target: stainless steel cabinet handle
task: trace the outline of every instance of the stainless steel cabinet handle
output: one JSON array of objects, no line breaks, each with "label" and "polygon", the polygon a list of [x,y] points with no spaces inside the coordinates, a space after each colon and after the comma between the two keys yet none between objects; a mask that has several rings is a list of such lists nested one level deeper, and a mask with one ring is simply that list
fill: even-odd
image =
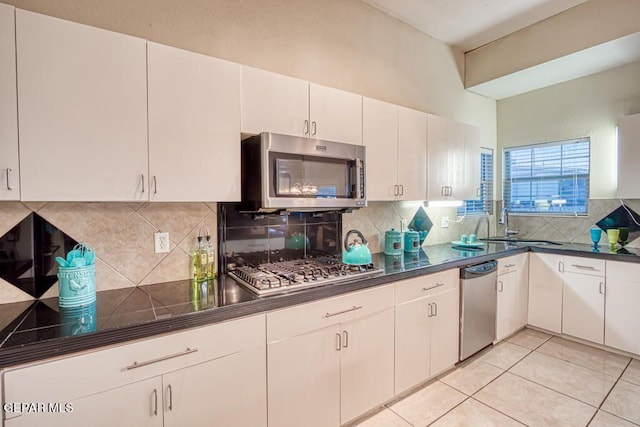
[{"label": "stainless steel cabinet handle", "polygon": [[394,196],[398,196],[399,194],[399,187],[398,185],[394,185]]},{"label": "stainless steel cabinet handle", "polygon": [[11,168],[7,168],[6,171],[6,184],[7,190],[11,191],[12,190],[14,189],[10,186],[10,173],[12,170]]},{"label": "stainless steel cabinet handle", "polygon": [[309,131],[309,122],[308,120],[304,120],[304,124],[303,133],[304,135],[308,135]]},{"label": "stainless steel cabinet handle", "polygon": [[341,340],[342,338],[340,333],[336,333],[336,350],[339,351],[341,350]]},{"label": "stainless steel cabinet handle", "polygon": [[508,268],[515,267],[515,264],[509,264],[505,265],[505,268]]},{"label": "stainless steel cabinet handle", "polygon": [[599,290],[600,294],[605,295],[605,290],[606,290],[604,282],[600,282],[599,286]]},{"label": "stainless steel cabinet handle", "polygon": [[314,121],[312,121],[311,126],[311,133],[312,135],[316,135],[316,122]]},{"label": "stainless steel cabinet handle", "polygon": [[573,267],[578,268],[591,270],[595,270],[597,269],[592,266],[588,266],[575,264],[571,264]]},{"label": "stainless steel cabinet handle", "polygon": [[400,194],[398,195],[402,195],[400,196],[404,195],[404,188],[403,184],[401,184],[399,185],[400,189]]},{"label": "stainless steel cabinet handle", "polygon": [[157,194],[157,177],[155,176],[153,177],[154,183],[154,194]]},{"label": "stainless steel cabinet handle", "polygon": [[558,271],[562,273],[564,272],[564,263],[561,261],[559,261],[558,264]]},{"label": "stainless steel cabinet handle", "polygon": [[446,191],[447,187],[445,186],[444,185],[441,189],[441,194],[442,196],[446,196],[447,190]]},{"label": "stainless steel cabinet handle", "polygon": [[499,286],[498,291],[499,292],[503,292],[503,283],[502,281],[498,281]]},{"label": "stainless steel cabinet handle", "polygon": [[428,303],[428,312],[427,317],[432,317],[433,313],[432,305],[433,305],[432,303]]},{"label": "stainless steel cabinet handle", "polygon": [[144,174],[142,174],[141,177],[142,187],[142,191],[140,192],[145,193],[145,183]]},{"label": "stainless steel cabinet handle", "polygon": [[168,410],[171,411],[172,411],[172,388],[170,384],[169,384],[167,388],[168,392],[169,399]]},{"label": "stainless steel cabinet handle", "polygon": [[433,303],[434,311],[433,315],[434,317],[437,316],[438,312],[438,308],[437,303]]},{"label": "stainless steel cabinet handle", "polygon": [[348,309],[333,313],[329,313],[327,312],[324,317],[327,318],[342,314],[353,311],[358,310],[362,308],[362,306],[353,306],[353,307]]},{"label": "stainless steel cabinet handle", "polygon": [[154,398],[154,404],[153,415],[156,416],[158,415],[158,394],[157,389],[155,389],[153,390]]},{"label": "stainless steel cabinet handle", "polygon": [[429,290],[437,288],[446,285],[443,283],[437,283],[436,285],[429,287],[423,287],[422,291],[429,291]]},{"label": "stainless steel cabinet handle", "polygon": [[181,352],[169,355],[154,359],[142,362],[135,362],[131,365],[127,366],[126,369],[129,370],[145,366],[163,361],[174,358],[197,352],[199,350],[196,348],[188,348]]},{"label": "stainless steel cabinet handle", "polygon": [[347,331],[345,331],[347,330],[343,331],[344,342],[343,347],[346,348],[348,347],[349,339],[349,335]]}]

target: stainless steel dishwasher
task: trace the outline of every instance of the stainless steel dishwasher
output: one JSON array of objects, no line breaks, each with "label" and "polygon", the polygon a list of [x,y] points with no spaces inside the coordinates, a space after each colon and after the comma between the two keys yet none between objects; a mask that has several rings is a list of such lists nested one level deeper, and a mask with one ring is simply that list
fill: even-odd
[{"label": "stainless steel dishwasher", "polygon": [[497,261],[491,261],[480,264],[470,266],[460,269],[461,287],[460,354],[459,361],[464,360],[491,344],[495,341],[497,297],[496,291],[497,281]]}]

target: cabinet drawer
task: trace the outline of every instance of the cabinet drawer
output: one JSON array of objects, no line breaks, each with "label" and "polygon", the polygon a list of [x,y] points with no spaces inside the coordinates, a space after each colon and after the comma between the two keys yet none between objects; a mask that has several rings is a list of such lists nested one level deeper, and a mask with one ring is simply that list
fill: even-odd
[{"label": "cabinet drawer", "polygon": [[395,284],[395,291],[396,296],[395,301],[396,305],[409,301],[439,293],[459,287],[459,269],[454,269],[445,271],[401,281]]},{"label": "cabinet drawer", "polygon": [[564,258],[564,271],[568,272],[599,276],[605,276],[605,261],[597,259],[566,256]]},{"label": "cabinet drawer", "polygon": [[393,284],[370,290],[363,291],[301,305],[273,312],[267,314],[267,339],[269,343],[346,321],[356,319],[385,309],[393,306],[394,296]]},{"label": "cabinet drawer", "polygon": [[[265,315],[258,315],[159,337],[116,346],[101,350],[92,351],[77,355],[11,369],[4,372],[5,402],[67,402],[95,393],[115,388],[214,359],[251,347],[264,344],[265,336]],[[134,363],[141,365],[134,368]]]},{"label": "cabinet drawer", "polygon": [[511,272],[521,270],[527,267],[527,261],[528,253],[520,254],[504,258],[498,259],[497,275],[500,275]]}]

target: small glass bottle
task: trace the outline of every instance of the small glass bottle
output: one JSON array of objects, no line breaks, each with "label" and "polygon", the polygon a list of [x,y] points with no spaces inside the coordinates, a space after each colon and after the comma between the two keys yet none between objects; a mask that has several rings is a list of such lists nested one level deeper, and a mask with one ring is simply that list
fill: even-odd
[{"label": "small glass bottle", "polygon": [[206,266],[206,276],[208,280],[212,280],[216,278],[215,259],[215,249],[211,243],[211,238],[207,229],[206,241],[205,245],[207,257]]},{"label": "small glass bottle", "polygon": [[194,252],[193,259],[194,276],[194,280],[199,281],[206,280],[207,276],[206,275],[207,253],[202,243],[202,236],[198,234],[197,241],[197,247]]}]

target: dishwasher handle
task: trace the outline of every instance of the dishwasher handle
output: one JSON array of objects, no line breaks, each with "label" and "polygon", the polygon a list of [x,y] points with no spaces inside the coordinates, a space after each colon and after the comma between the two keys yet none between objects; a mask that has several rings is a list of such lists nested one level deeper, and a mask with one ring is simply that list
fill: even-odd
[{"label": "dishwasher handle", "polygon": [[460,279],[472,279],[485,276],[491,274],[497,270],[497,261],[493,260],[488,262],[483,263],[464,267],[460,269]]}]

